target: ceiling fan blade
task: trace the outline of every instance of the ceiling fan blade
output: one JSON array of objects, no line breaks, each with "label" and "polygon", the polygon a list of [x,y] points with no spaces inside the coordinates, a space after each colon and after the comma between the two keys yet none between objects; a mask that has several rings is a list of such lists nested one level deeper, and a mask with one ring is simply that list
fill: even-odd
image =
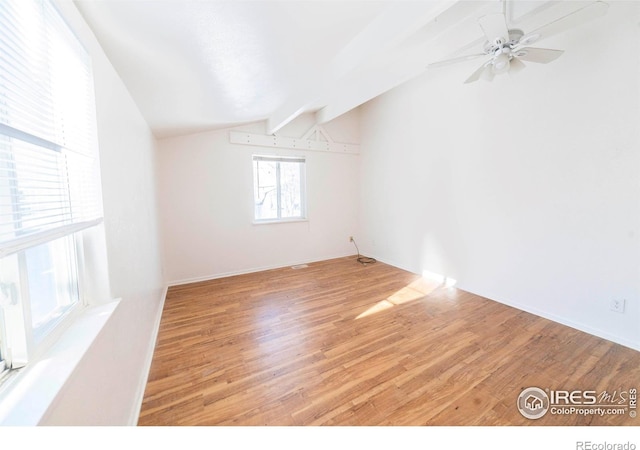
[{"label": "ceiling fan blade", "polygon": [[505,42],[509,40],[509,33],[506,21],[505,15],[501,13],[494,13],[485,15],[478,18],[478,22],[484,33],[488,41],[492,43],[494,42],[496,38],[503,38]]},{"label": "ceiling fan blade", "polygon": [[515,73],[520,71],[526,67],[526,66],[519,58],[515,57],[510,60],[510,67],[509,72],[511,73]]},{"label": "ceiling fan blade", "polygon": [[515,59],[538,63],[542,63],[546,64],[556,59],[565,52],[562,50],[549,49],[529,47],[525,47],[518,49],[514,52]]},{"label": "ceiling fan blade", "polygon": [[444,60],[428,64],[426,68],[437,68],[469,60],[477,58],[482,56],[486,56],[485,52],[477,54],[467,55],[446,60]]},{"label": "ceiling fan blade", "polygon": [[464,83],[467,84],[478,80],[481,78],[487,79],[490,82],[493,78],[492,65],[487,61],[470,76]]},{"label": "ceiling fan blade", "polygon": [[487,64],[484,71],[481,73],[481,77],[480,78],[486,81],[490,82],[494,80],[495,75],[492,64]]},{"label": "ceiling fan blade", "polygon": [[552,36],[582,24],[588,21],[604,15],[608,9],[608,4],[601,1],[596,1],[572,12],[524,35],[519,41],[521,44],[528,45],[538,40]]}]

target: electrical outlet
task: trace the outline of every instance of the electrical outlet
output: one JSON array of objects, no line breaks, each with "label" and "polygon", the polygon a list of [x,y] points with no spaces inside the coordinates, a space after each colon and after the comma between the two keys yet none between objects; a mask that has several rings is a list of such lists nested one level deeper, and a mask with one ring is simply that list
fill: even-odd
[{"label": "electrical outlet", "polygon": [[610,310],[616,312],[620,313],[624,313],[625,307],[625,299],[612,299],[610,305]]}]

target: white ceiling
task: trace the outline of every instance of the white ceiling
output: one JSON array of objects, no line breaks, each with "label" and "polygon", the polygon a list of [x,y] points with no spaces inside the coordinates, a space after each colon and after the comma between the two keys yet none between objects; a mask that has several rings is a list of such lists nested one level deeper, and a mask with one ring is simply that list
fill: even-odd
[{"label": "white ceiling", "polygon": [[[273,133],[301,113],[314,111],[319,122],[327,121],[424,72],[428,63],[471,49],[477,54],[484,39],[476,18],[483,14],[502,11],[502,1],[390,1],[327,1],[149,0],[75,0],[76,5],[95,34],[157,137],[165,137],[265,120],[269,132]],[[576,2],[533,2],[520,0],[506,9],[509,22],[526,30],[533,29],[562,14],[562,8],[575,8]],[[468,73],[455,71],[462,83]]]}]

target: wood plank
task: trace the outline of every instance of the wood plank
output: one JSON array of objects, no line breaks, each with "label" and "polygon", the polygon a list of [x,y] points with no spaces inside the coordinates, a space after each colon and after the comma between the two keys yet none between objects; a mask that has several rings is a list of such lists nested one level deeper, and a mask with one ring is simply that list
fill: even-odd
[{"label": "wood plank", "polygon": [[554,390],[594,390],[611,392],[638,388],[640,377],[640,353],[622,346],[466,292],[421,280],[418,276],[379,262],[363,267],[350,257],[310,264],[302,270],[286,268],[173,287],[168,292],[151,369],[140,413],[139,425],[619,425],[638,425],[637,419],[625,415],[547,415],[535,421],[523,417],[516,408],[518,394],[531,386]]}]

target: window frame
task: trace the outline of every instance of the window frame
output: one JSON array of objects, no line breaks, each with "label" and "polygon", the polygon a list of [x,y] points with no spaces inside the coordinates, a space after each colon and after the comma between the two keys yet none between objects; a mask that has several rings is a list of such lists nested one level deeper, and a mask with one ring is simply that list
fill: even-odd
[{"label": "window frame", "polygon": [[[5,346],[6,339],[5,335],[4,326],[0,327],[0,380],[2,380],[4,373],[8,372],[8,368],[5,355],[6,351]],[[0,307],[0,324],[4,324],[4,315],[2,310]]]},{"label": "window frame", "polygon": [[[306,156],[289,156],[273,155],[255,154],[252,155],[253,209],[253,223],[257,225],[262,224],[287,223],[294,222],[304,222],[308,221],[307,198],[306,180],[307,160]],[[256,183],[256,163],[262,162],[276,162],[276,185],[277,217],[273,218],[258,218],[256,212],[257,198],[259,186]],[[282,189],[281,170],[280,163],[298,163],[300,166],[300,183],[299,187],[300,199],[300,216],[282,217],[282,210],[281,199]]]}]

